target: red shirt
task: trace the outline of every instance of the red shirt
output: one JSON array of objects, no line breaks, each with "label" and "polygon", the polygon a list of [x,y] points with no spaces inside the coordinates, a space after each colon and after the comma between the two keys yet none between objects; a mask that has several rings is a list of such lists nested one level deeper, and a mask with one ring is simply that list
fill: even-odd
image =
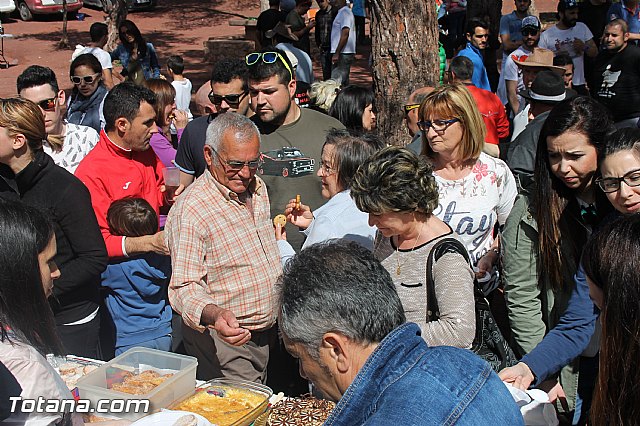
[{"label": "red shirt", "polygon": [[497,145],[500,139],[508,137],[509,133],[509,124],[505,109],[500,100],[494,93],[477,87],[473,85],[466,85],[474,98],[481,114],[487,130],[485,141],[487,143]]},{"label": "red shirt", "polygon": [[92,203],[107,249],[109,258],[124,256],[122,245],[122,236],[115,236],[110,233],[106,217],[108,209],[112,202],[127,197],[136,197],[145,199],[159,215],[159,210],[163,203],[163,195],[160,191],[160,186],[164,184],[163,173],[163,165],[151,148],[143,152],[127,150],[114,144],[102,129],[99,142],[80,163],[74,174],[86,185],[90,192]]}]

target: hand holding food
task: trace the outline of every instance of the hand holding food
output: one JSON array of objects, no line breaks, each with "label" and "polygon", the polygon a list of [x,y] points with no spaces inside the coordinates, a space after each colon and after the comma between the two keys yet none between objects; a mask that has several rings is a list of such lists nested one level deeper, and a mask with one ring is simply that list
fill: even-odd
[{"label": "hand holding food", "polygon": [[300,228],[305,229],[309,227],[313,219],[313,215],[309,206],[302,203],[297,199],[291,199],[285,208],[284,214],[285,214],[288,221],[294,225]]},{"label": "hand holding food", "polygon": [[287,219],[285,215],[281,214],[278,215],[273,218],[274,227],[275,226],[279,225],[284,227],[286,225]]},{"label": "hand holding food", "polygon": [[181,129],[185,128],[188,123],[188,116],[186,111],[178,110],[174,110],[173,114],[172,121],[176,129]]}]

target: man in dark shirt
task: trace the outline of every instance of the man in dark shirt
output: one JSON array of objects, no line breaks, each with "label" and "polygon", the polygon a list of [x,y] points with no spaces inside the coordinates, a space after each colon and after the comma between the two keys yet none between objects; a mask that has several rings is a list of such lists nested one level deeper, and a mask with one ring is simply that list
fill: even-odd
[{"label": "man in dark shirt", "polygon": [[[599,48],[605,26],[610,19],[607,12],[611,5],[611,0],[585,0],[577,4],[579,8],[578,15],[578,21],[582,22],[589,28],[593,35],[593,39],[597,47]],[[593,67],[595,59],[585,55],[585,77],[587,82],[591,81],[593,77]]]},{"label": "man in dark shirt", "polygon": [[331,32],[332,26],[337,10],[331,6],[329,0],[316,0],[320,8],[316,15],[316,22],[315,35],[316,43],[320,51],[320,61],[323,73],[323,80],[330,79],[331,75],[332,62],[331,45]]},{"label": "man in dark shirt", "polygon": [[194,179],[203,174],[207,167],[204,157],[204,147],[207,128],[210,122],[219,114],[230,112],[246,115],[249,110],[249,99],[246,78],[247,67],[244,61],[240,59],[221,59],[214,67],[211,75],[209,99],[215,109],[214,113],[196,118],[189,123],[183,132],[174,163],[181,171],[180,183],[186,187],[192,183]]},{"label": "man in dark shirt", "polygon": [[590,85],[593,97],[611,110],[616,128],[631,127],[636,127],[640,113],[640,48],[629,43],[629,31],[626,22],[621,19],[616,19],[607,24],[605,28],[602,45],[604,50],[596,57],[592,81]]},{"label": "man in dark shirt", "polygon": [[266,32],[273,29],[279,22],[284,22],[287,15],[280,10],[280,0],[269,0],[269,9],[263,11],[258,18],[256,27],[258,31],[261,45],[265,47],[270,44],[270,40],[265,35]]}]

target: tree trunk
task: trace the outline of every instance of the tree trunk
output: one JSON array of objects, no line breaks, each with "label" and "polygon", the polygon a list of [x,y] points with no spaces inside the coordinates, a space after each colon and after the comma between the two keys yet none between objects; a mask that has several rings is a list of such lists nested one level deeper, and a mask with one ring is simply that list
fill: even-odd
[{"label": "tree trunk", "polygon": [[267,0],[260,0],[260,10],[261,12],[265,10],[269,9],[269,1]]},{"label": "tree trunk", "polygon": [[60,48],[68,48],[69,44],[67,26],[68,19],[67,0],[62,0],[63,12],[63,19],[62,36],[58,44],[59,49]]},{"label": "tree trunk", "polygon": [[377,108],[379,112],[377,124],[379,134],[384,136],[386,142],[394,145],[405,146],[410,140],[403,119],[403,107],[411,92],[418,88],[426,86],[437,86],[439,79],[439,52],[436,8],[432,0],[414,0],[408,1],[386,0],[370,0],[371,20],[373,77]]},{"label": "tree trunk", "polygon": [[107,42],[104,49],[109,52],[115,49],[119,41],[118,35],[119,31],[119,26],[122,21],[126,19],[127,11],[126,0],[102,0],[103,6],[103,10],[107,13],[105,21],[108,26],[109,33]]}]

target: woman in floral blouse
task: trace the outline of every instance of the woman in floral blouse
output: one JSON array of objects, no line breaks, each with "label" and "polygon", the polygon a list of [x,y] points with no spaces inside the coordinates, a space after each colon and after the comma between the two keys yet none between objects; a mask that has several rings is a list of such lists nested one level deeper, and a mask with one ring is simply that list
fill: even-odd
[{"label": "woman in floral blouse", "polygon": [[499,241],[494,234],[495,223],[503,225],[511,210],[517,193],[514,177],[505,163],[482,152],[486,129],[473,97],[463,84],[444,85],[429,94],[420,107],[418,125],[422,132],[423,143],[422,154],[427,156],[431,161],[439,191],[439,204],[433,213],[450,226],[469,251],[478,279],[487,283],[485,290],[489,290],[496,281],[496,267],[499,256]]}]

